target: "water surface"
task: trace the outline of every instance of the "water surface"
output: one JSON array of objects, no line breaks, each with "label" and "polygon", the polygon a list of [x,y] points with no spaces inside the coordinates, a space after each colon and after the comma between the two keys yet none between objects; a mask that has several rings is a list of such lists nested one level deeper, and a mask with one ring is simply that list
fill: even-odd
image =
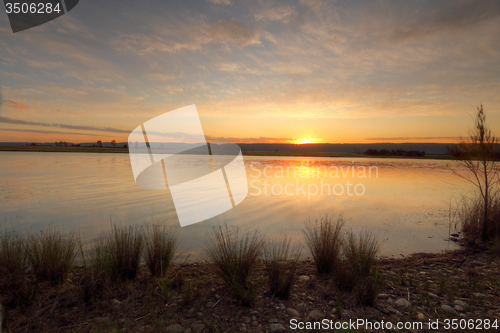
[{"label": "water surface", "polygon": [[326,214],[342,214],[354,230],[371,229],[383,240],[382,255],[389,256],[407,255],[414,252],[434,252],[455,248],[455,244],[445,241],[449,233],[449,208],[451,203],[473,190],[471,185],[451,172],[447,166],[454,161],[402,159],[298,157],[263,157],[246,156],[245,161],[250,193],[243,202],[233,209],[209,220],[180,229],[169,190],[145,190],[135,185],[127,154],[106,154],[42,152],[0,152],[0,221],[19,230],[42,230],[52,224],[69,231],[76,230],[87,240],[110,228],[110,221],[120,225],[137,225],[154,222],[178,228],[181,234],[184,254],[199,260],[206,234],[215,225],[225,223],[258,229],[269,238],[284,229],[297,243],[302,241],[301,231],[304,221],[317,219]]}]

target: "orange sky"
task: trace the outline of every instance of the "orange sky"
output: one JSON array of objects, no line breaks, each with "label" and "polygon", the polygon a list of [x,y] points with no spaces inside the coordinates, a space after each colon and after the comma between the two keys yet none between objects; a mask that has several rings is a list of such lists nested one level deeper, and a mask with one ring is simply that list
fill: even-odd
[{"label": "orange sky", "polygon": [[454,142],[469,131],[476,106],[483,103],[492,131],[500,133],[500,4],[496,1],[411,2],[387,1],[369,3],[320,1],[188,1],[178,2],[152,1],[150,6],[143,6],[137,1],[124,0],[110,7],[84,1],[68,14],[41,26],[15,34],[11,33],[6,14],[0,17],[0,142],[66,142],[126,141],[131,130],[157,115],[195,103],[206,135],[211,141],[264,142],[372,143],[379,142]]}]

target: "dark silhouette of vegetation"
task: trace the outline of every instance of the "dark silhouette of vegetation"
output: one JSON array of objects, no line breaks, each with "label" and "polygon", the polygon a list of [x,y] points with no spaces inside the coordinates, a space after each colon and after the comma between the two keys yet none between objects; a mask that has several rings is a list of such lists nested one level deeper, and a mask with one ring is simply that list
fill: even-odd
[{"label": "dark silhouette of vegetation", "polygon": [[374,156],[394,156],[415,157],[424,157],[425,155],[425,151],[420,151],[412,150],[406,151],[401,149],[393,150],[383,149],[379,150],[375,149],[369,149],[364,152],[365,155]]},{"label": "dark silhouette of vegetation", "polygon": [[462,138],[458,145],[448,147],[448,152],[463,166],[468,170],[468,174],[464,174],[459,170],[452,168],[451,169],[456,175],[468,181],[476,186],[479,192],[480,200],[474,200],[465,202],[465,211],[477,211],[478,204],[481,205],[481,218],[474,213],[471,219],[470,213],[464,215],[468,217],[467,221],[462,221],[462,226],[465,232],[474,236],[480,236],[484,242],[496,236],[500,236],[500,200],[499,196],[500,168],[499,158],[500,154],[500,147],[499,142],[486,124],[486,118],[482,104],[477,109],[474,127],[470,132],[468,138]]},{"label": "dark silhouette of vegetation", "polygon": [[112,140],[111,143],[112,147],[116,147],[116,140]]},{"label": "dark silhouette of vegetation", "polygon": [[100,139],[98,142],[97,140],[97,145],[100,149],[102,147],[102,143]]}]

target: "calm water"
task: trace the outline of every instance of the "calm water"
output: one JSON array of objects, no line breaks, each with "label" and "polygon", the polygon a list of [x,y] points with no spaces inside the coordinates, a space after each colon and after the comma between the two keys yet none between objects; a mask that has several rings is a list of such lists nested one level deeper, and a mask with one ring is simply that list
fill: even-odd
[{"label": "calm water", "polygon": [[382,255],[391,256],[406,255],[413,252],[434,252],[454,248],[455,244],[445,241],[449,232],[449,205],[472,190],[471,185],[453,174],[447,167],[452,161],[427,160],[278,157],[244,157],[250,189],[247,198],[235,208],[209,220],[180,229],[170,193],[166,190],[145,190],[135,185],[127,154],[0,152],[0,223],[22,230],[41,230],[52,224],[69,231],[75,230],[88,239],[110,228],[110,220],[120,225],[132,225],[155,222],[178,227],[182,236],[184,254],[193,259],[199,259],[206,233],[215,225],[225,223],[258,229],[269,236],[284,230],[298,242],[302,241],[301,229],[305,220],[318,218],[327,214],[343,214],[353,229],[369,229],[378,234],[383,241]]}]

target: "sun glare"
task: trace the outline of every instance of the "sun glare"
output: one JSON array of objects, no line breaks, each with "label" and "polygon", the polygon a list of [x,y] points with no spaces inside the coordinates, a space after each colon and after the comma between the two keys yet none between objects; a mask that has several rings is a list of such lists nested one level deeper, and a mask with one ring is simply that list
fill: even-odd
[{"label": "sun glare", "polygon": [[301,139],[297,139],[293,142],[296,144],[304,144],[317,143],[324,140],[316,138],[303,138]]}]

